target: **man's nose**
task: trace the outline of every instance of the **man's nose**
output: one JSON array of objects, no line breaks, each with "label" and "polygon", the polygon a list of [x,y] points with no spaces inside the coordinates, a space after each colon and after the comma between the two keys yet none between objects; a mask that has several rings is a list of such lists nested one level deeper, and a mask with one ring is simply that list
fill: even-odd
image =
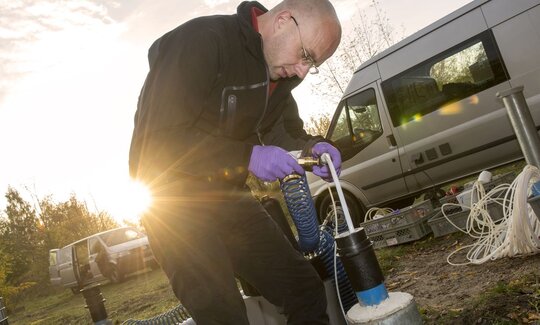
[{"label": "man's nose", "polygon": [[304,79],[307,74],[308,74],[310,66],[302,61],[295,65],[295,72],[298,77],[302,79]]}]

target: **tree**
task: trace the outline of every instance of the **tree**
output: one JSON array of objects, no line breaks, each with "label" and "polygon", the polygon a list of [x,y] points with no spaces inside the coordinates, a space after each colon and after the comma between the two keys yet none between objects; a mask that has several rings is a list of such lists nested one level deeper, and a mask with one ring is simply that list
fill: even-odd
[{"label": "tree", "polygon": [[7,200],[7,207],[4,212],[5,216],[0,218],[0,295],[18,297],[22,291],[36,284],[40,287],[48,286],[48,251],[53,248],[58,248],[89,235],[119,226],[106,212],[93,213],[88,210],[85,203],[78,200],[73,193],[66,202],[55,203],[50,195],[42,199],[34,198],[38,202],[35,208],[21,197],[18,191],[10,187],[5,196]]},{"label": "tree", "polygon": [[86,203],[78,200],[73,193],[68,200],[64,202],[57,203],[53,201],[51,196],[47,196],[39,201],[39,204],[41,212],[39,216],[47,232],[47,245],[48,249],[61,247],[92,234],[119,226],[106,212],[93,213],[88,210]]},{"label": "tree", "polygon": [[326,133],[330,125],[331,119],[329,115],[328,114],[324,114],[320,114],[315,116],[311,116],[307,122],[306,123],[306,132],[312,135],[318,135],[325,136]]},{"label": "tree", "polygon": [[[397,33],[387,17],[378,0],[372,0],[371,5],[366,9],[362,9],[358,8],[356,13],[351,20],[353,24],[352,31],[343,37],[341,43],[333,57],[326,61],[326,63],[320,67],[320,73],[316,75],[314,85],[311,90],[313,94],[321,99],[325,105],[334,109],[341,98],[350,79],[353,73],[361,64],[395,43],[399,40],[403,38],[403,32]],[[313,119],[306,123],[306,130],[321,132],[320,127],[316,124],[322,124],[329,123],[332,112],[329,111],[316,117],[323,120],[316,123]]]},{"label": "tree", "polygon": [[12,273],[12,260],[10,256],[4,252],[2,240],[0,237],[0,297],[5,299],[6,308],[8,308],[11,302],[11,298],[19,293],[32,286],[32,283],[24,283],[17,285],[12,285],[7,282],[8,275]]},{"label": "tree", "polygon": [[27,280],[26,275],[39,259],[39,254],[44,250],[43,233],[40,228],[36,212],[29,203],[22,198],[17,190],[9,187],[5,196],[7,200],[7,205],[6,212],[7,218],[0,221],[0,231],[4,253],[11,258],[11,272],[7,273],[6,278],[6,282],[14,284],[19,284]]}]

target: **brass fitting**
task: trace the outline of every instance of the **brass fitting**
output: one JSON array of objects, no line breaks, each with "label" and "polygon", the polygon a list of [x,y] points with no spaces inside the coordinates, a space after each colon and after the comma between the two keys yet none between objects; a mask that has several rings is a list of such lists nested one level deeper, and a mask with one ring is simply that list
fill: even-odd
[{"label": "brass fitting", "polygon": [[312,167],[320,164],[320,158],[308,157],[299,157],[297,161],[298,161],[298,164],[304,168],[306,170],[311,171]]}]

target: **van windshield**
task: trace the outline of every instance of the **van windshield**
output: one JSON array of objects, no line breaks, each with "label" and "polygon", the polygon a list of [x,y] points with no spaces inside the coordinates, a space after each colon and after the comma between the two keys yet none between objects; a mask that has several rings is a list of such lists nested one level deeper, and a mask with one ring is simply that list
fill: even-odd
[{"label": "van windshield", "polygon": [[112,246],[116,245],[133,240],[145,237],[145,235],[135,230],[135,229],[128,228],[126,229],[120,229],[100,235],[100,238],[105,242],[107,246]]}]

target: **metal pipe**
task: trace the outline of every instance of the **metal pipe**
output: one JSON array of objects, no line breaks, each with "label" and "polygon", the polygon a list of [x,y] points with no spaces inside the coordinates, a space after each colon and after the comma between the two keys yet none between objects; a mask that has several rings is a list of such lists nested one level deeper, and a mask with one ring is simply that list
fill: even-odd
[{"label": "metal pipe", "polygon": [[95,325],[112,325],[111,321],[107,319],[107,312],[104,303],[106,301],[103,297],[99,287],[100,283],[95,285],[86,287],[81,290],[86,303],[85,309],[86,307],[89,311],[92,319]]},{"label": "metal pipe", "polygon": [[540,138],[538,135],[535,124],[523,94],[524,86],[519,86],[508,90],[496,93],[496,96],[502,100],[507,110],[509,118],[519,143],[525,159],[528,164],[533,165],[540,168]]}]

